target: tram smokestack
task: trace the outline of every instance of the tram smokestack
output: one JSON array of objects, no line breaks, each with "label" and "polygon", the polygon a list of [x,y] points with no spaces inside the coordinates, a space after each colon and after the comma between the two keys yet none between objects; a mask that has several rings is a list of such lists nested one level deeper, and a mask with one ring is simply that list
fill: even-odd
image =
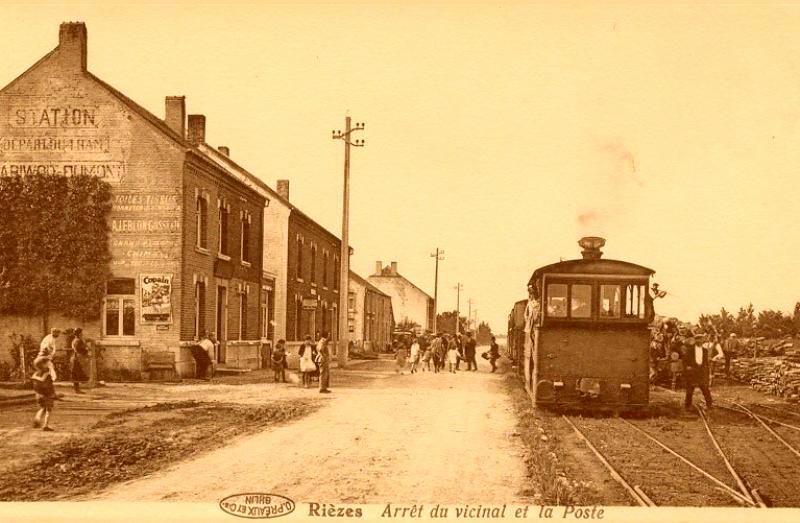
[{"label": "tram smokestack", "polygon": [[606,239],[599,237],[583,237],[578,242],[579,246],[583,249],[581,252],[584,259],[600,259],[602,255],[600,248],[604,246]]}]

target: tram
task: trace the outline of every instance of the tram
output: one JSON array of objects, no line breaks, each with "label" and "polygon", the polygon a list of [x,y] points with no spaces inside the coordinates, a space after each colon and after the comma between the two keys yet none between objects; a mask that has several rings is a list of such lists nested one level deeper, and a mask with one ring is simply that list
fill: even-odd
[{"label": "tram", "polygon": [[538,315],[531,314],[531,335],[524,337],[524,376],[527,390],[536,404],[542,406],[607,407],[615,409],[645,407],[649,400],[649,324],[653,316],[653,306],[648,284],[655,270],[628,262],[601,258],[604,238],[586,237],[577,242],[582,248],[582,258],[554,263],[536,269],[528,283],[537,299]]}]

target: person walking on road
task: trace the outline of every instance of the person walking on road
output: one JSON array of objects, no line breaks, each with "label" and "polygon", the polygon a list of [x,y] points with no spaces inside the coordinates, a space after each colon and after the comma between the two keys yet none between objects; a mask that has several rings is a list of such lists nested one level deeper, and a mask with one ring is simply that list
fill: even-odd
[{"label": "person walking on road", "polygon": [[396,347],[395,360],[396,358],[396,373],[403,374],[403,372],[407,358],[407,352],[403,341],[398,341]]},{"label": "person walking on road", "polygon": [[704,397],[707,409],[713,406],[713,402],[709,387],[708,380],[710,365],[710,358],[708,352],[702,345],[698,344],[695,336],[689,335],[686,339],[686,344],[683,356],[684,370],[684,375],[686,383],[685,408],[688,412],[692,410],[693,402],[693,394],[696,387],[700,389]]},{"label": "person walking on road", "polygon": [[88,352],[86,344],[82,337],[82,329],[77,327],[74,331],[74,337],[71,344],[72,353],[71,360],[71,376],[75,393],[80,394],[84,393],[80,389],[80,382],[87,381],[87,377],[85,369],[85,364],[88,358]]},{"label": "person walking on road", "polygon": [[496,361],[500,358],[499,347],[496,341],[495,336],[491,336],[491,343],[489,353],[489,361],[492,367],[491,372],[493,373],[497,370]]},{"label": "person walking on road", "polygon": [[420,357],[420,346],[419,342],[417,338],[413,338],[410,350],[410,354],[409,358],[410,364],[410,371],[412,374],[416,372]]},{"label": "person walking on road", "polygon": [[196,364],[196,377],[204,380],[209,381],[213,375],[213,360],[215,352],[215,342],[214,335],[206,332],[202,332],[199,343],[191,348],[191,352]]},{"label": "person walking on road", "polygon": [[456,335],[454,339],[453,338],[453,343],[455,343],[456,349],[458,354],[458,358],[456,362],[456,370],[460,370],[460,362],[466,360],[464,353],[464,346],[463,337],[460,333]]},{"label": "person walking on road", "polygon": [[467,371],[477,371],[476,352],[476,342],[471,331],[467,332],[467,337],[464,343],[464,353],[465,359],[467,363]]},{"label": "person walking on road", "polygon": [[319,383],[319,393],[330,393],[329,385],[330,381],[330,357],[327,332],[323,332],[320,339],[317,344],[317,351],[318,365],[320,374]]},{"label": "person walking on road", "polygon": [[36,371],[31,378],[34,391],[36,396],[37,402],[40,408],[35,415],[32,427],[37,428],[41,427],[43,431],[54,431],[49,425],[49,420],[54,404],[56,397],[54,388],[55,372],[52,366],[52,362],[46,358],[40,356],[35,359],[33,365]]},{"label": "person walking on road", "polygon": [[287,382],[285,374],[286,365],[286,359],[285,340],[281,339],[276,343],[276,348],[272,351],[271,358],[271,364],[274,374],[274,381],[276,384],[279,380],[284,383]]}]

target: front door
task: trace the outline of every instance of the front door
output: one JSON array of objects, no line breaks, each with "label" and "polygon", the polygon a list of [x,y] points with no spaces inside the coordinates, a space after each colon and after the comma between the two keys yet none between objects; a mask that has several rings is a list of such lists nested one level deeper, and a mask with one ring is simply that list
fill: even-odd
[{"label": "front door", "polygon": [[216,312],[216,333],[219,344],[218,347],[217,360],[220,364],[225,362],[226,349],[227,329],[227,288],[224,286],[218,286],[217,289]]}]

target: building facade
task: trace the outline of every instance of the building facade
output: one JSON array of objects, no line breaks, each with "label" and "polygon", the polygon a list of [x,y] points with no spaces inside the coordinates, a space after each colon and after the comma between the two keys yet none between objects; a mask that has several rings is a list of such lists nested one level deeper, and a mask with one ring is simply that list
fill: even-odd
[{"label": "building facade", "polygon": [[351,270],[349,282],[350,287],[349,294],[348,319],[350,338],[354,348],[364,352],[380,352],[388,350],[391,346],[391,338],[394,327],[394,323],[391,297],[386,294]]},{"label": "building facade", "polygon": [[[112,278],[108,281],[99,320],[81,327],[103,347],[103,365],[112,370],[123,370],[134,376],[147,372],[148,355],[171,353],[179,375],[192,376],[195,367],[189,348],[203,330],[216,331],[221,341],[217,356],[220,362],[241,366],[258,366],[263,278],[262,259],[264,197],[228,174],[197,147],[204,142],[205,117],[191,114],[187,133],[184,98],[168,97],[163,121],[87,71],[87,30],[83,23],[65,23],[60,26],[58,46],[0,92],[0,175],[48,173],[68,176],[80,173],[95,175],[112,187],[113,204],[109,219]],[[58,323],[71,320],[55,316],[53,327],[78,326]]]},{"label": "building facade", "polygon": [[375,267],[375,273],[368,277],[368,281],[382,292],[391,297],[391,303],[394,315],[394,321],[398,324],[411,321],[417,324],[422,331],[431,330],[433,325],[434,309],[433,298],[399,273],[396,262],[391,262],[390,266],[383,267],[382,262],[377,261]]}]

